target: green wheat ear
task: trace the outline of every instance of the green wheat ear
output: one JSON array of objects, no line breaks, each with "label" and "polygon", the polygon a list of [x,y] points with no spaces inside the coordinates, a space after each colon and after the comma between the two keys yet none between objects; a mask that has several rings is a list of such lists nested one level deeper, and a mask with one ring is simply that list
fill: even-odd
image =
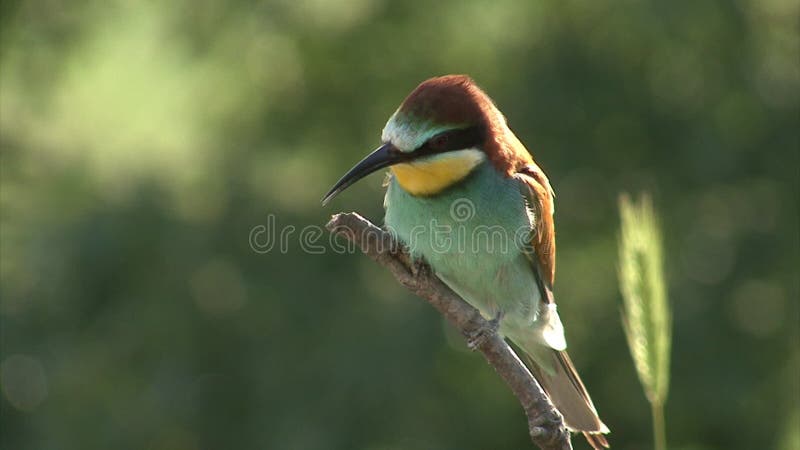
[{"label": "green wheat ear", "polygon": [[671,316],[663,273],[662,238],[650,196],[642,193],[638,203],[632,201],[626,193],[619,198],[621,222],[621,233],[619,239],[619,280],[624,303],[623,314],[623,324],[634,363],[647,398],[651,405],[653,416],[655,449],[666,449],[663,409],[668,395],[671,336]]}]

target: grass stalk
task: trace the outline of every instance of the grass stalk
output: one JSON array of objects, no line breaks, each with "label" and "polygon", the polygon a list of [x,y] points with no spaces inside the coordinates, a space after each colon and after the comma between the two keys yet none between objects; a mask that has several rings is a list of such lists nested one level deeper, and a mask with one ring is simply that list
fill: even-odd
[{"label": "grass stalk", "polygon": [[651,198],[644,193],[637,202],[633,202],[627,194],[620,197],[621,232],[619,239],[619,275],[620,287],[623,298],[623,323],[628,343],[638,376],[651,407],[655,450],[666,450],[666,436],[664,409],[668,393],[671,338],[671,311],[668,303],[663,265],[662,237]]}]

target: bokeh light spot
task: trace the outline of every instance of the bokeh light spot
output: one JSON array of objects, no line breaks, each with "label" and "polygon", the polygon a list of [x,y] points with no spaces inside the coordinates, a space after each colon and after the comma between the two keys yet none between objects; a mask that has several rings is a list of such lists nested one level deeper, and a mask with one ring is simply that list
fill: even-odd
[{"label": "bokeh light spot", "polygon": [[190,283],[194,300],[197,306],[204,312],[210,315],[223,315],[232,313],[241,309],[246,302],[247,298],[244,282],[238,269],[228,262],[223,260],[214,260],[203,265],[193,273]]},{"label": "bokeh light spot", "polygon": [[731,314],[734,322],[741,330],[759,338],[770,337],[781,329],[784,321],[786,306],[786,297],[782,288],[778,285],[766,281],[756,280],[749,280],[742,284],[734,293],[729,305]]},{"label": "bokeh light spot", "polygon": [[20,411],[30,412],[34,410],[47,398],[48,392],[46,375],[43,367],[39,360],[26,355],[17,354],[7,357],[0,365],[0,381],[3,393],[10,404]]}]

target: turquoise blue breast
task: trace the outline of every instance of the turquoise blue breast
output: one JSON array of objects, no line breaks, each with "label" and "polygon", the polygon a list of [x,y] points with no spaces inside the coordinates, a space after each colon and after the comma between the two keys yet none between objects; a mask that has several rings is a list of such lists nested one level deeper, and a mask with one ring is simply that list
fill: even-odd
[{"label": "turquoise blue breast", "polygon": [[423,257],[431,266],[437,275],[464,299],[490,317],[494,315],[499,307],[517,320],[525,322],[531,321],[540,297],[535,279],[528,260],[522,252],[530,233],[532,220],[516,181],[500,174],[492,165],[484,161],[465,180],[433,197],[416,197],[403,190],[394,178],[390,181],[385,200],[385,227],[407,246],[415,257]]}]

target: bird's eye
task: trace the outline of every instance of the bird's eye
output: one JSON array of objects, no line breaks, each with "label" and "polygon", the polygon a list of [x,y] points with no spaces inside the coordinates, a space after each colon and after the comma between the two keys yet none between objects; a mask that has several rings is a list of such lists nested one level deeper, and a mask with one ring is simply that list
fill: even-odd
[{"label": "bird's eye", "polygon": [[440,150],[444,149],[447,145],[449,141],[449,136],[446,134],[442,134],[435,137],[430,141],[430,145],[433,149]]}]

